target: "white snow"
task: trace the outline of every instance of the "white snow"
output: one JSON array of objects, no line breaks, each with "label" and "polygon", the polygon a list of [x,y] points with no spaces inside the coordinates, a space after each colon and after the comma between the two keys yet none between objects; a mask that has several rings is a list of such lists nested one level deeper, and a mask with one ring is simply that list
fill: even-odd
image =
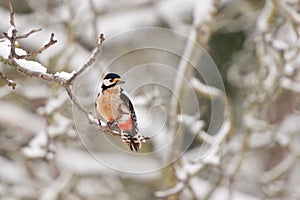
[{"label": "white snow", "polygon": [[[179,180],[184,181],[188,179],[190,177],[198,173],[205,165],[205,163],[201,162],[199,162],[193,163],[188,160],[190,160],[185,154],[183,158],[182,156],[182,166],[181,168],[177,167],[175,168],[176,176]],[[195,154],[198,154],[196,153],[200,150],[197,148],[195,148]],[[193,155],[193,156],[197,156],[198,155]]]},{"label": "white snow", "polygon": [[20,56],[25,55],[27,55],[27,52],[24,50],[20,48],[15,48],[15,53]]},{"label": "white snow", "polygon": [[268,70],[268,74],[266,78],[264,79],[263,84],[264,88],[266,89],[270,89],[274,84],[279,73],[277,68],[276,67],[276,63],[272,55],[268,54],[266,54],[263,58],[263,63],[267,66]]},{"label": "white snow", "polygon": [[273,39],[273,44],[274,48],[278,49],[279,50],[286,50],[290,47],[289,46],[285,41],[279,39],[275,39],[274,41]]},{"label": "white snow", "polygon": [[284,118],[284,119],[279,125],[276,129],[277,132],[275,136],[276,141],[283,146],[289,145],[293,139],[293,135],[298,133],[300,129],[300,116],[295,114],[291,114]]},{"label": "white snow", "polygon": [[[98,123],[98,121],[92,114],[88,114],[88,117],[89,121],[96,123]],[[107,125],[105,123],[101,121],[102,126],[103,125]]]},{"label": "white snow", "polygon": [[272,138],[273,140],[272,136],[273,137],[271,133],[259,132],[253,132],[250,137],[250,147],[254,149],[255,148],[262,148],[272,143]]},{"label": "white snow", "polygon": [[199,116],[197,115],[191,116],[186,114],[182,114],[177,116],[177,119],[179,123],[184,123],[188,128],[189,126],[190,130],[193,134],[197,134],[204,128],[206,124],[205,121],[201,120],[198,120]]},{"label": "white snow", "polygon": [[30,158],[41,158],[46,156],[47,155],[47,151],[46,146],[48,142],[48,137],[46,132],[45,131],[41,131],[32,139],[27,147],[22,148],[22,151],[24,155]]},{"label": "white snow", "polygon": [[[9,55],[10,55],[11,45],[10,41],[9,40],[5,38],[5,39],[0,40],[0,57],[1,55],[4,59],[8,59]],[[20,48],[15,48],[15,50],[16,54],[20,56],[28,54],[27,53],[27,52]]]},{"label": "white snow", "polygon": [[10,54],[10,41],[7,39],[2,39],[4,40],[0,41],[0,56],[4,57],[2,58],[4,59],[8,59],[8,58]]},{"label": "white snow", "polygon": [[283,88],[287,88],[285,89],[291,90],[295,92],[300,93],[300,87],[299,82],[294,82],[290,79],[286,77],[282,77],[280,81],[280,86]]},{"label": "white snow", "polygon": [[272,0],[267,0],[267,1],[262,11],[258,17],[257,22],[257,29],[261,32],[265,32],[267,29],[269,25],[269,17],[270,17],[272,13],[274,8],[274,4],[273,4]]},{"label": "white snow", "polygon": [[250,127],[251,129],[259,131],[260,130],[264,130],[262,129],[266,128],[268,123],[266,121],[255,118],[252,113],[248,113],[244,115],[246,116],[244,117],[243,118],[243,122],[246,127]]},{"label": "white snow", "polygon": [[7,36],[11,38],[13,34],[12,34],[14,30],[16,30],[15,26],[10,26],[10,28],[9,28],[7,33],[8,35]]},{"label": "white snow", "polygon": [[42,107],[38,108],[37,112],[42,115],[45,114],[50,114],[57,109],[61,107],[68,98],[67,94],[62,90],[61,90],[60,94],[55,98],[53,98],[48,101],[44,107]]},{"label": "white snow", "polygon": [[175,194],[181,191],[184,187],[184,183],[180,182],[178,183],[174,186],[174,187],[164,191],[159,191],[155,192],[155,196],[159,198],[160,197],[165,197],[170,195]]},{"label": "white snow", "polygon": [[[220,163],[220,155],[219,153],[220,149],[220,145],[223,140],[224,142],[225,137],[229,134],[231,127],[231,123],[229,119],[227,119],[223,124],[221,129],[219,131],[215,136],[211,136],[208,134],[206,134],[206,137],[210,136],[210,140],[214,141],[213,145],[203,145],[200,150],[199,153],[199,157],[202,162],[203,162],[214,165],[219,165]],[[202,155],[203,153],[204,151],[204,155]]]},{"label": "white snow", "polygon": [[214,0],[204,0],[200,1],[194,1],[197,2],[195,6],[194,13],[194,25],[196,26],[200,26],[204,24],[205,23],[207,23],[212,20],[212,15],[215,10],[214,4]]},{"label": "white snow", "polygon": [[194,89],[204,95],[209,96],[223,98],[225,98],[225,94],[219,89],[218,88],[207,85],[206,85],[200,81],[196,78],[192,78],[190,81],[190,83]]},{"label": "white snow", "polygon": [[71,125],[72,125],[72,121],[68,118],[59,113],[54,113],[53,117],[54,123],[48,127],[48,133],[50,137],[55,137],[55,136],[63,134],[68,133],[68,130],[72,128]]},{"label": "white snow", "polygon": [[285,74],[289,76],[292,75],[295,69],[293,65],[291,63],[287,63],[285,66],[284,70]]},{"label": "white snow", "polygon": [[[191,187],[195,193],[196,197],[200,199],[204,197],[207,193],[214,185],[209,184],[207,181],[196,177],[195,177],[191,179],[190,184]],[[228,196],[230,192],[227,187],[217,187],[215,190],[215,191],[209,199],[215,200],[224,199],[228,199]],[[232,192],[232,196],[231,200],[257,200],[259,199],[255,197],[241,192],[237,190],[233,190]]]},{"label": "white snow", "polygon": [[15,62],[22,67],[28,70],[35,72],[45,73],[47,72],[47,68],[40,64],[40,63],[33,61],[31,61],[23,59],[14,59]]},{"label": "white snow", "polygon": [[60,71],[62,72],[57,72],[53,75],[56,77],[63,78],[63,79],[67,79],[67,80],[71,78],[71,77],[77,72],[73,71],[69,73],[70,72]]}]

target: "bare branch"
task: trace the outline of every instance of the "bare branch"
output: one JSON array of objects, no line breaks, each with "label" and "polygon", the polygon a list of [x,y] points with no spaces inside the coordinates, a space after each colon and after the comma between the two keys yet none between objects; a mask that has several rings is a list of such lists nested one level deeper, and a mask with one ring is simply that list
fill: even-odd
[{"label": "bare branch", "polygon": [[16,68],[16,70],[30,77],[36,77],[48,82],[55,83],[57,83],[63,86],[63,84],[64,86],[66,81],[65,79],[53,76],[53,74],[45,73],[34,71],[29,70],[19,65],[13,60],[12,61],[11,66]]},{"label": "bare branch", "polygon": [[38,32],[42,30],[41,28],[37,29],[34,29],[23,35],[17,36],[16,39],[22,39],[27,38],[32,34]]},{"label": "bare branch", "polygon": [[[30,53],[29,54],[20,56],[18,55],[14,56],[18,59],[24,59],[36,56],[36,55],[42,53],[44,50],[48,49],[48,48],[58,42],[57,41],[57,40],[54,39],[54,33],[52,33],[50,39],[48,43],[46,44],[40,49],[34,52]],[[17,36],[16,38],[18,38]]]},{"label": "bare branch", "polygon": [[12,66],[16,67],[17,70],[22,73],[30,77],[36,77],[48,82],[54,83],[58,83],[60,85],[65,89],[71,100],[75,105],[85,116],[88,119],[89,123],[98,126],[103,132],[111,134],[115,136],[120,136],[120,133],[110,129],[108,126],[102,125],[101,120],[98,119],[94,117],[91,113],[87,111],[77,99],[74,94],[72,90],[72,86],[67,79],[65,79],[55,76],[52,74],[37,72],[32,71],[24,68],[20,66],[14,61],[13,60]]},{"label": "bare branch", "polygon": [[[10,0],[7,0],[8,5],[10,10],[10,15],[11,19],[10,22],[12,26],[7,33],[3,33],[7,39],[9,39],[11,44],[10,49],[10,54],[8,59],[2,59],[2,63],[7,63],[13,67],[18,71],[30,77],[37,77],[45,81],[52,83],[57,83],[65,89],[71,100],[75,105],[85,116],[88,120],[90,124],[97,125],[103,132],[118,136],[122,135],[119,132],[112,130],[106,125],[102,125],[101,120],[94,117],[76,98],[72,90],[72,85],[73,81],[89,67],[94,63],[98,54],[102,51],[101,47],[105,39],[103,34],[100,35],[97,45],[95,49],[89,59],[88,62],[83,65],[78,72],[74,73],[74,75],[69,79],[57,76],[47,73],[39,71],[34,71],[27,67],[23,67],[18,64],[15,59],[24,59],[35,56],[48,48],[53,45],[58,41],[54,39],[54,35],[52,32],[49,42],[45,44],[42,48],[36,51],[29,54],[23,55],[17,55],[15,51],[15,47],[16,39],[20,39],[29,37],[32,34],[41,30],[41,29],[32,30],[24,35],[18,36],[16,35],[17,31],[15,25],[13,15],[13,11]],[[0,75],[7,83],[11,87],[15,88],[15,83],[7,78],[2,72]]]},{"label": "bare branch", "polygon": [[85,116],[88,120],[90,124],[96,125],[100,127],[101,130],[107,133],[109,133],[115,136],[120,136],[120,133],[119,133],[115,131],[108,128],[110,127],[106,126],[102,126],[101,120],[100,119],[96,119],[90,112],[85,109],[77,99],[72,91],[72,89],[71,85],[67,84],[66,86],[65,84],[65,88],[67,92],[67,93],[72,101],[76,106]]},{"label": "bare branch", "polygon": [[99,124],[99,121],[92,120],[90,116],[92,114],[86,110],[79,102],[74,95],[72,91],[71,85],[67,85],[65,88],[70,98],[80,111],[84,112],[83,113],[89,121],[91,125],[92,124],[101,125],[101,121]]},{"label": "bare branch", "polygon": [[[95,118],[90,112],[85,109],[75,96],[72,90],[72,85],[67,79],[61,78],[52,74],[47,73],[37,72],[26,69],[19,65],[13,60],[12,61],[11,66],[16,68],[16,70],[30,77],[36,77],[48,82],[53,83],[58,83],[61,87],[65,88],[65,89],[71,100],[75,105],[85,116],[88,119],[89,123],[98,126],[103,132],[111,134],[115,136],[119,136],[121,135],[119,132],[112,130],[107,126],[105,125],[101,125],[103,124],[100,119]],[[10,62],[7,60],[3,59],[4,62]]]},{"label": "bare branch", "polygon": [[16,32],[17,32],[15,28],[13,30],[12,29],[10,34],[8,33],[3,32],[5,33],[3,33],[5,37],[9,40],[10,40],[11,46],[9,58],[12,59],[14,56],[15,58],[16,53],[15,52],[16,36]]},{"label": "bare branch", "polygon": [[[110,129],[108,126],[102,125],[101,120],[96,118],[82,106],[75,96],[72,90],[72,82],[77,78],[79,74],[83,73],[96,59],[96,57],[101,51],[101,46],[105,39],[104,38],[103,34],[100,35],[97,47],[92,54],[88,62],[76,73],[72,76],[73,80],[61,78],[52,74],[39,72],[30,70],[23,67],[18,64],[13,58],[20,59],[24,59],[42,52],[42,51],[46,49],[52,45],[57,42],[54,38],[54,34],[52,34],[49,42],[41,49],[37,51],[27,55],[23,56],[18,56],[15,52],[15,45],[11,45],[11,53],[8,61],[3,58],[2,62],[5,62],[16,68],[18,71],[30,77],[37,77],[45,81],[53,83],[57,83],[63,87],[64,87],[69,96],[72,101],[76,106],[85,116],[88,120],[90,124],[97,125],[103,132],[111,134],[115,136],[119,136],[122,135],[118,132]],[[12,42],[10,43],[15,42],[16,36],[9,37],[8,33],[4,33],[7,38]]]},{"label": "bare branch", "polygon": [[98,43],[92,54],[87,62],[87,63],[84,64],[77,73],[76,73],[68,80],[70,84],[71,83],[75,80],[75,78],[81,74],[89,67],[95,62],[96,58],[96,57],[102,50],[102,45],[104,41],[105,40],[104,35],[105,34],[101,33],[99,38]]},{"label": "bare branch", "polygon": [[15,28],[14,16],[13,7],[12,9],[11,1],[9,0],[7,0],[8,8],[9,6],[10,18],[10,22],[11,26],[14,26]]}]

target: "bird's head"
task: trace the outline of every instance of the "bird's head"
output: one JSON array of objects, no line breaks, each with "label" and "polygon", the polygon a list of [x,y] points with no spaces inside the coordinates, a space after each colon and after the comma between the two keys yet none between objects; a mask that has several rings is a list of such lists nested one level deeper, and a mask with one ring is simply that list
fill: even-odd
[{"label": "bird's head", "polygon": [[115,73],[110,73],[106,74],[106,75],[103,80],[102,86],[101,86],[103,90],[104,90],[115,87],[116,86],[120,84],[124,84],[125,82],[126,81],[122,81],[120,75],[119,75]]}]

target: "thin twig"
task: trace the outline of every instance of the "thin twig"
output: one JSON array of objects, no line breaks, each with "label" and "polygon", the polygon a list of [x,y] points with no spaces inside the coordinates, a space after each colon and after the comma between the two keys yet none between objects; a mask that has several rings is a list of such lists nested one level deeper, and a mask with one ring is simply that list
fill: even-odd
[{"label": "thin twig", "polygon": [[14,14],[12,6],[10,0],[7,0],[8,8],[9,6],[10,18],[10,23],[12,27],[14,27],[11,31],[11,33],[7,34],[4,33],[4,36],[10,40],[11,44],[10,58],[14,57],[15,53],[16,34],[17,31],[16,28],[14,20]]},{"label": "thin twig", "polygon": [[22,39],[27,38],[32,34],[38,32],[42,30],[41,28],[37,29],[34,29],[25,34],[21,35],[16,37],[16,39]]},{"label": "thin twig", "polygon": [[102,45],[104,41],[105,40],[104,35],[105,34],[101,33],[96,47],[93,52],[89,59],[80,69],[77,73],[76,73],[69,79],[69,83],[71,83],[75,80],[77,76],[81,75],[84,71],[86,71],[88,67],[89,67],[95,62],[96,58],[96,57],[102,50]]},{"label": "thin twig", "polygon": [[49,42],[46,44],[41,48],[40,49],[25,55],[21,55],[21,56],[16,54],[15,50],[15,46],[16,40],[21,38],[22,39],[27,37],[33,33],[39,31],[40,29],[33,30],[26,34],[25,35],[17,36],[16,33],[17,32],[16,29],[13,29],[12,32],[12,36],[9,36],[9,34],[4,32],[3,33],[6,38],[10,40],[11,44],[11,52],[10,57],[13,57],[19,59],[25,59],[33,57],[37,55],[38,54],[42,53],[42,52],[50,47],[56,43],[57,43],[57,40],[54,39],[54,33],[51,34]]},{"label": "thin twig", "polygon": [[[11,63],[9,60],[8,62],[11,66],[15,67],[16,70],[26,75],[27,76],[32,77],[36,77],[48,82],[54,83],[58,83],[59,85],[64,86],[66,81],[67,80],[59,77],[54,76],[53,74],[37,72],[38,71],[32,71],[22,67],[22,66],[19,65],[12,59]],[[4,61],[5,63],[5,60]]]},{"label": "thin twig", "polygon": [[11,1],[9,0],[7,0],[8,8],[9,6],[10,18],[10,22],[11,26],[14,26],[15,28],[14,16],[13,7],[12,9]]},{"label": "thin twig", "polygon": [[120,133],[110,129],[109,128],[108,126],[102,125],[103,124],[100,120],[96,118],[89,112],[85,109],[75,96],[72,90],[72,86],[67,79],[61,78],[53,75],[53,74],[37,72],[26,69],[17,64],[13,59],[12,59],[11,63],[9,60],[3,59],[2,62],[6,63],[10,63],[11,66],[15,67],[16,70],[30,77],[36,77],[48,82],[53,83],[58,83],[61,87],[65,88],[65,89],[71,100],[75,105],[85,116],[88,119],[89,123],[98,126],[103,132],[108,133],[114,136],[120,136]]},{"label": "thin twig", "polygon": [[[197,50],[199,45],[196,43],[202,41],[203,46],[203,42],[207,42],[211,33],[209,30],[206,35],[201,34],[201,30],[207,30],[208,24],[212,24],[214,18],[210,17],[203,21],[199,20],[199,16],[204,14],[212,16],[211,10],[214,10],[216,6],[213,1],[211,1],[209,10],[207,10],[207,13],[197,13],[203,10],[197,9],[203,5],[201,3],[197,4],[194,10],[193,27],[190,32],[189,38],[187,41],[182,58],[178,65],[177,72],[177,76],[175,77],[174,84],[173,95],[170,102],[170,111],[169,115],[170,119],[170,131],[174,138],[176,134],[176,140],[172,144],[169,157],[168,159],[171,160],[178,156],[178,147],[182,146],[183,138],[183,133],[179,123],[176,119],[181,112],[180,107],[180,101],[187,99],[185,92],[187,86],[184,83],[184,78],[189,79],[193,78],[194,72],[194,67],[196,63],[199,63],[201,56]],[[168,174],[170,184],[173,184],[175,178],[173,174]],[[178,199],[177,195],[174,199]],[[173,163],[174,166],[176,163]]]},{"label": "thin twig", "polygon": [[[72,89],[70,85],[67,85],[65,88],[70,98],[73,102],[78,108],[78,109],[82,111],[87,118],[88,118],[90,123],[93,124],[96,122],[93,121],[89,118],[90,112],[87,111],[78,101],[75,97],[72,91]],[[98,122],[96,123],[97,125],[98,123]]]},{"label": "thin twig", "polygon": [[15,81],[8,78],[4,73],[0,72],[0,76],[6,83],[10,88],[11,86],[13,90],[14,89],[16,88],[16,82]]},{"label": "thin twig", "polygon": [[[48,49],[48,48],[58,42],[57,41],[57,40],[54,39],[54,33],[52,33],[50,39],[48,43],[43,46],[43,47],[38,50],[25,55],[21,55],[21,56],[18,55],[14,56],[18,59],[23,59],[30,58],[36,56],[36,55],[41,53],[45,50]],[[16,38],[18,38],[17,36]]]},{"label": "thin twig", "polygon": [[88,119],[89,123],[98,126],[103,132],[108,133],[114,136],[120,136],[120,133],[110,129],[109,128],[108,126],[102,125],[101,121],[93,116],[92,114],[85,109],[77,99],[74,94],[72,90],[72,84],[66,79],[65,79],[55,76],[52,74],[37,72],[26,69],[17,64],[14,60],[10,61],[3,59],[3,62],[11,63],[9,64],[14,67],[20,72],[30,77],[36,77],[48,82],[54,83],[58,83],[60,86],[64,87],[69,96],[71,100],[80,111],[84,113],[85,117]]},{"label": "thin twig", "polygon": [[76,106],[85,116],[88,119],[89,123],[100,127],[101,130],[107,133],[109,133],[115,136],[120,136],[120,133],[117,132],[113,130],[109,129],[109,127],[107,126],[103,126],[100,119],[96,119],[89,111],[82,106],[82,105],[77,99],[72,91],[72,89],[71,85],[68,84],[64,86],[67,92],[67,93],[72,101]]},{"label": "thin twig", "polygon": [[10,40],[11,45],[10,54],[9,56],[10,60],[14,57],[15,57],[16,53],[15,52],[16,36],[16,29],[13,29],[11,33],[13,34],[11,35],[10,37],[8,33],[3,32],[4,36],[9,40]]},{"label": "thin twig", "polygon": [[[102,51],[101,47],[105,39],[103,34],[100,35],[97,45],[91,56],[87,63],[82,66],[79,71],[74,74],[70,79],[61,78],[52,74],[29,70],[19,65],[14,59],[23,59],[34,56],[42,52],[57,42],[54,38],[54,34],[52,32],[49,42],[40,49],[36,51],[26,55],[20,56],[15,53],[15,43],[17,38],[19,39],[26,38],[31,35],[31,34],[41,30],[41,29],[32,30],[26,34],[20,36],[16,36],[17,31],[15,27],[15,24],[13,16],[13,9],[10,0],[7,0],[8,5],[10,12],[10,22],[13,27],[9,33],[4,33],[5,37],[10,40],[11,45],[10,50],[10,55],[8,59],[2,59],[2,63],[7,63],[13,67],[18,71],[30,77],[37,77],[48,82],[54,83],[58,83],[61,87],[65,88],[65,89],[71,100],[75,105],[85,116],[88,120],[90,124],[97,125],[103,132],[118,136],[122,135],[120,133],[110,129],[108,126],[102,125],[101,121],[93,116],[78,100],[75,96],[72,90],[72,84],[75,79],[92,65],[95,61],[98,54]],[[0,75],[10,86],[15,87],[14,82],[8,79],[5,75],[1,73]]]}]

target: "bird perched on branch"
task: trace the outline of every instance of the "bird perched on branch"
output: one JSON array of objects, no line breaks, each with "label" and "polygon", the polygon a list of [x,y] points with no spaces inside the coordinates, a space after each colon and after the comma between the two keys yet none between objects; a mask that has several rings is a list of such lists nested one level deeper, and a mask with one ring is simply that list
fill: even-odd
[{"label": "bird perched on branch", "polygon": [[133,105],[128,96],[125,92],[119,85],[125,83],[118,74],[112,73],[108,73],[104,78],[101,88],[102,90],[97,96],[95,104],[96,108],[100,115],[108,121],[107,124],[109,128],[113,130],[118,127],[121,129],[121,137],[122,141],[126,143],[132,152],[133,150],[138,151],[141,147],[141,143],[146,141],[147,138],[143,137],[139,132],[136,115],[134,109]]}]

